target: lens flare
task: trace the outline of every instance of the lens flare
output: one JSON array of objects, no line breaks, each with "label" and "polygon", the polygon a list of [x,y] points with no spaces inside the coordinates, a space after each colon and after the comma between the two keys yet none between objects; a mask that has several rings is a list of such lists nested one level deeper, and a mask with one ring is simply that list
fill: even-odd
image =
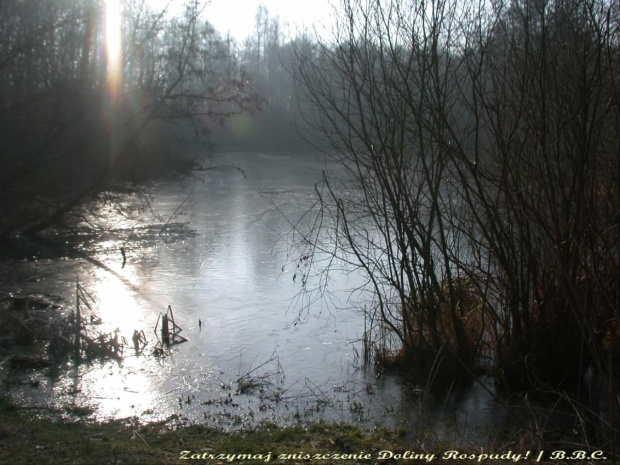
[{"label": "lens flare", "polygon": [[107,60],[108,84],[110,92],[113,97],[117,95],[121,85],[122,51],[122,13],[121,0],[106,0],[105,4],[106,46]]}]

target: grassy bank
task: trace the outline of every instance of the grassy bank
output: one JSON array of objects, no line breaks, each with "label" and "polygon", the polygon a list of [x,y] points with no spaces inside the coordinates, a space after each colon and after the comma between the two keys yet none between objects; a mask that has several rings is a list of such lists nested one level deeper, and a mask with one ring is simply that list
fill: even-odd
[{"label": "grassy bank", "polygon": [[[59,422],[37,418],[3,399],[0,405],[0,464],[136,464],[219,463],[265,463],[269,457],[269,463],[298,463],[309,462],[298,454],[369,454],[374,458],[380,450],[407,450],[404,435],[384,430],[373,432],[367,432],[350,425],[317,425],[306,428],[299,426],[283,428],[267,425],[250,431],[230,433],[201,426],[183,426],[176,417],[163,422],[141,425],[130,419],[103,423]],[[353,457],[343,460],[310,460],[318,464],[346,462],[358,463]],[[250,454],[254,457],[249,460],[232,457],[232,454]],[[277,458],[281,454],[297,454],[285,458]],[[359,463],[375,463],[366,458]]]},{"label": "grassy bank", "polygon": [[438,463],[446,464],[549,463],[616,463],[600,451],[569,452],[548,450],[540,457],[541,452],[521,441],[509,441],[490,450],[472,446],[435,444],[430,447],[421,439],[408,440],[404,430],[395,431],[384,429],[364,430],[352,425],[340,424],[317,424],[306,427],[299,425],[282,428],[267,424],[249,431],[228,432],[199,425],[187,425],[175,416],[165,421],[142,425],[132,418],[101,423],[73,422],[59,422],[33,417],[32,411],[19,407],[0,396],[0,464],[51,464],[95,465],[164,464],[254,464],[261,463],[292,464],[401,464]]}]

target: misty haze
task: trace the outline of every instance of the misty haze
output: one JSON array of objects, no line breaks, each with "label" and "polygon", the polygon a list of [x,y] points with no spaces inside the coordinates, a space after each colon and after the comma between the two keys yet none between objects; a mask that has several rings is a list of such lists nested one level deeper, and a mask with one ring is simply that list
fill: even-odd
[{"label": "misty haze", "polygon": [[[221,434],[299,434],[289,442],[268,436],[294,460],[318,448],[324,463],[348,453],[347,463],[368,463],[367,452],[375,459],[424,459],[423,451],[466,463],[488,460],[612,460],[620,458],[620,247],[620,50],[620,10],[614,2],[516,0],[474,4],[457,0],[341,0],[324,23],[303,29],[260,4],[244,37],[215,29],[205,3],[194,0],[172,5],[134,0],[2,0],[0,7],[0,372],[4,389],[0,401],[4,423],[39,422],[69,431],[72,423],[100,429],[125,421],[138,448],[107,455],[100,431],[89,435],[102,463],[175,463],[181,451],[153,445],[144,432],[161,425],[182,435],[197,459],[216,446],[191,442],[191,425]],[[55,441],[24,427],[5,428],[0,460],[38,461]],[[90,463],[75,449],[76,463]]]}]

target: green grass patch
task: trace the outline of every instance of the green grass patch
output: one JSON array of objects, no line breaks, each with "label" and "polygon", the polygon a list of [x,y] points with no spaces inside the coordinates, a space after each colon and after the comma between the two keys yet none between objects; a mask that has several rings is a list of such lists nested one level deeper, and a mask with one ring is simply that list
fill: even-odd
[{"label": "green grass patch", "polygon": [[[112,421],[102,423],[76,422],[59,422],[35,417],[19,407],[0,397],[0,464],[118,464],[156,464],[210,463],[267,463],[267,454],[271,453],[268,463],[312,463],[316,464],[341,463],[375,463],[374,457],[379,450],[408,450],[412,445],[405,445],[403,436],[388,430],[367,431],[347,424],[316,424],[309,427],[296,426],[282,427],[266,424],[248,431],[228,432],[200,425],[184,426],[176,416],[162,422],[141,425],[135,419]],[[303,457],[308,454],[361,454],[372,454],[374,460],[308,460]],[[231,459],[232,454],[249,454],[257,458],[242,458]],[[288,459],[278,459],[281,454],[288,455]]]}]

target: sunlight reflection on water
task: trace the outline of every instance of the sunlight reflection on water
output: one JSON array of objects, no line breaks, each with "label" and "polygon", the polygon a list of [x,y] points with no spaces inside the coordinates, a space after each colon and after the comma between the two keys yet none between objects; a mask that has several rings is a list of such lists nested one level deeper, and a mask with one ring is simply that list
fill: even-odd
[{"label": "sunlight reflection on water", "polygon": [[[352,420],[391,426],[416,422],[418,399],[402,396],[402,387],[392,376],[377,377],[373,369],[359,367],[363,321],[346,291],[361,285],[358,275],[343,273],[333,275],[333,288],[339,291],[332,302],[317,301],[298,319],[300,307],[292,305],[301,288],[300,276],[308,271],[303,263],[290,260],[288,246],[280,237],[289,226],[281,212],[297,219],[313,202],[312,185],[320,176],[321,162],[299,156],[266,158],[251,154],[230,154],[226,162],[244,167],[249,178],[215,172],[200,173],[188,186],[160,183],[154,191],[152,207],[166,227],[117,217],[103,204],[108,225],[132,224],[132,231],[120,230],[85,247],[92,260],[38,262],[18,264],[21,275],[35,274],[44,280],[36,282],[36,292],[63,293],[69,310],[73,306],[75,276],[97,301],[94,311],[104,320],[99,330],[107,334],[117,330],[129,343],[122,362],[84,364],[67,377],[49,383],[55,401],[70,400],[77,404],[96,405],[98,418],[141,416],[144,421],[161,419],[175,413],[196,421],[233,428],[263,420],[294,422],[298,420]],[[150,355],[159,335],[154,330],[159,316],[170,304],[188,342],[173,346],[162,359]],[[130,341],[134,330],[144,330],[149,343],[142,354],[136,354]],[[474,403],[462,402],[463,407],[476,410],[481,422],[487,421],[480,407],[490,400],[478,393]],[[265,384],[243,391],[241,382],[248,373]],[[43,390],[24,389],[24,398],[39,400]],[[193,188],[193,199],[180,211],[176,210]],[[128,260],[123,267],[120,247],[124,245]]]},{"label": "sunlight reflection on water", "polygon": [[98,315],[111,331],[118,328],[122,334],[132,334],[135,329],[143,328],[145,311],[141,308],[134,291],[126,286],[129,282],[134,288],[139,286],[139,280],[131,266],[124,270],[122,279],[117,276],[99,268],[95,270],[95,275],[92,280],[93,295],[96,295]]}]

